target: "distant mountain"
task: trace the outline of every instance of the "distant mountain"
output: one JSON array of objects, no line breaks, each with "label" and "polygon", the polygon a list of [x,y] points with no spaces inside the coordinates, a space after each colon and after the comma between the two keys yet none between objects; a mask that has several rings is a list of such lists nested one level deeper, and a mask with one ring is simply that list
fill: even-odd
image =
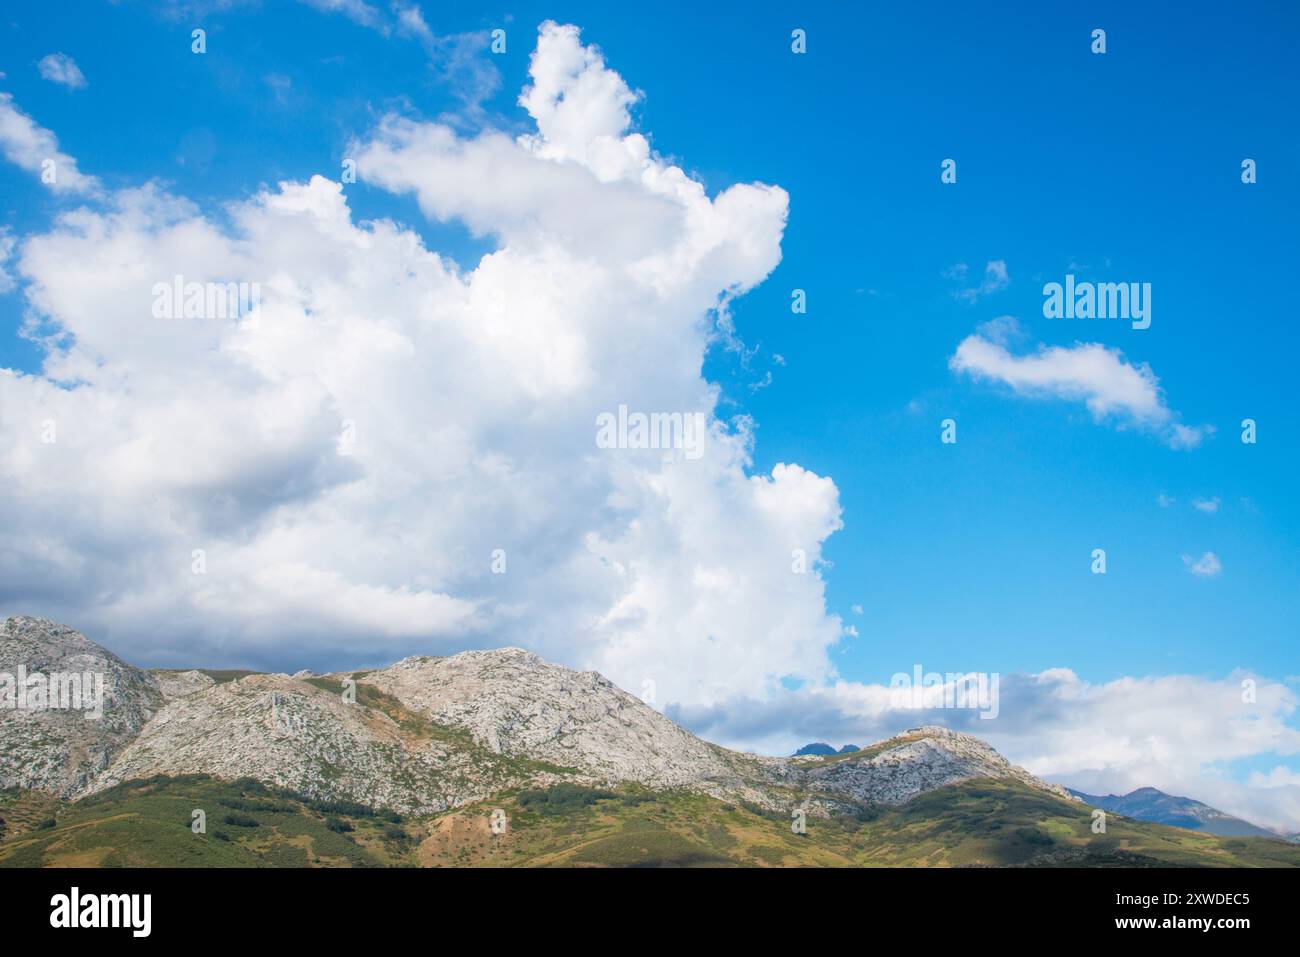
[{"label": "distant mountain", "polygon": [[851,753],[859,751],[858,746],[850,744],[845,745],[837,751],[830,744],[816,742],[805,745],[794,753],[794,757],[810,755],[823,756]]},{"label": "distant mountain", "polygon": [[1071,789],[1071,793],[1090,806],[1138,820],[1169,825],[1221,836],[1256,836],[1278,838],[1277,834],[1190,798],[1170,795],[1152,787],[1144,787],[1121,796],[1113,795],[1102,796],[1090,795]]},{"label": "distant mountain", "polygon": [[833,755],[837,753],[836,749],[827,743],[815,742],[805,745],[792,754],[796,757],[808,755],[826,756]]}]

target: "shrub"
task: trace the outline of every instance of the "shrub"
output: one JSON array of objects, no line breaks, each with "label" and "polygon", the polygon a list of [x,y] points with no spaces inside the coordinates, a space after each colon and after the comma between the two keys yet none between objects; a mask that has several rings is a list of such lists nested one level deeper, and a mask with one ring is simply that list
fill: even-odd
[{"label": "shrub", "polygon": [[594,804],[598,801],[617,797],[612,792],[593,789],[569,783],[559,783],[546,788],[526,789],[519,792],[515,801],[520,807],[548,816],[560,815],[574,812]]},{"label": "shrub", "polygon": [[260,826],[260,822],[250,816],[238,814],[227,814],[222,819],[223,823],[232,826],[247,828],[255,828]]},{"label": "shrub", "polygon": [[354,831],[354,826],[347,822],[337,818],[331,818],[326,820],[326,827],[330,830],[340,834],[347,833]]}]

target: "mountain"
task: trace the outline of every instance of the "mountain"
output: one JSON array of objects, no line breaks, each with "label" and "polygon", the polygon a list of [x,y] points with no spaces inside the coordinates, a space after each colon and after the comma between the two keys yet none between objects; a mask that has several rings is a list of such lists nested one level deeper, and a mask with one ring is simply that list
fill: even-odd
[{"label": "mountain", "polygon": [[[915,728],[858,751],[776,758],[740,753],[703,741],[596,673],[572,671],[516,648],[408,658],[381,669],[324,675],[133,668],[73,630],[44,619],[11,617],[0,631],[0,674],[99,670],[106,676],[103,717],[61,710],[0,709],[0,865],[113,864],[129,866],[591,864],[823,865],[1300,864],[1300,848],[1280,841],[1216,838],[1135,821],[1118,821],[1105,836],[1091,835],[1089,809],[1064,791],[1011,764],[980,739],[938,727]],[[190,829],[196,810],[206,815],[207,830]]]},{"label": "mountain", "polygon": [[815,755],[820,756],[833,755],[837,753],[836,749],[827,743],[815,742],[806,745],[794,752],[794,757],[809,755]]},{"label": "mountain", "polygon": [[1277,838],[1277,834],[1190,798],[1173,796],[1151,787],[1144,787],[1121,796],[1116,795],[1096,796],[1070,789],[1072,794],[1090,806],[1138,820],[1164,824],[1221,836],[1256,836]]},{"label": "mountain", "polygon": [[156,677],[129,665],[74,630],[43,619],[12,616],[0,628],[0,671],[16,679],[20,674],[50,676],[56,673],[103,676],[103,718],[87,720],[84,710],[31,710],[10,706],[0,712],[0,786],[40,790],[66,798],[87,791],[164,704],[164,696]]},{"label": "mountain", "polygon": [[856,745],[848,744],[841,747],[838,751],[829,744],[818,742],[805,745],[793,753],[795,757],[809,755],[831,755],[855,752],[860,750]]}]

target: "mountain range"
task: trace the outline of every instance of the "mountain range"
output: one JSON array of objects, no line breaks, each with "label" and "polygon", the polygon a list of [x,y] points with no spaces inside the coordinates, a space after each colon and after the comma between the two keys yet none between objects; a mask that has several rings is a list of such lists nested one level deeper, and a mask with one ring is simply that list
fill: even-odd
[{"label": "mountain range", "polygon": [[1139,820],[1164,824],[1221,836],[1249,836],[1278,837],[1275,833],[1193,799],[1171,795],[1151,787],[1143,787],[1124,795],[1097,796],[1070,789],[1070,793],[1092,807]]},{"label": "mountain range", "polygon": [[138,669],[72,629],[41,618],[12,617],[0,629],[0,674],[102,673],[104,714],[96,720],[74,710],[2,708],[0,718],[0,865],[578,865],[1163,865],[1300,864],[1300,847],[1260,837],[1221,837],[1120,818],[1103,834],[1092,834],[1090,808],[1063,789],[1012,765],[981,739],[939,727],[919,727],[860,750],[779,758],[736,752],[702,740],[595,672],[570,671],[519,648],[406,658],[384,668],[327,674]]},{"label": "mountain range", "polygon": [[850,744],[845,745],[837,750],[829,744],[821,742],[815,742],[806,745],[795,751],[793,756],[817,755],[822,756],[854,752],[860,750],[858,746]]}]

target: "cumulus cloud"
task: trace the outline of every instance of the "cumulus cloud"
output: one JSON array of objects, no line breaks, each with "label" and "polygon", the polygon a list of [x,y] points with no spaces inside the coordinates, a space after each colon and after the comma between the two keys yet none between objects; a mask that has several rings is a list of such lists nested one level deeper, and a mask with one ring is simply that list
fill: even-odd
[{"label": "cumulus cloud", "polygon": [[980,331],[964,339],[948,362],[951,370],[1009,386],[1017,394],[1034,398],[1055,398],[1083,402],[1097,421],[1107,420],[1156,433],[1173,448],[1192,448],[1199,444],[1208,429],[1182,426],[1166,402],[1158,380],[1147,364],[1130,364],[1120,351],[1095,343],[1082,343],[1067,347],[1041,345],[1035,354],[1015,355],[1008,349],[1005,338]]},{"label": "cumulus cloud", "polygon": [[74,158],[59,151],[57,137],[50,131],[40,126],[18,107],[9,93],[0,92],[0,153],[10,162],[39,177],[55,192],[94,193],[100,189],[96,178],[81,173]]},{"label": "cumulus cloud", "polygon": [[[456,219],[496,243],[493,252],[465,270],[390,221],[356,223],[342,185],[319,176],[284,183],[214,211],[151,184],[111,193],[102,208],[72,210],[21,243],[17,262],[30,308],[59,334],[40,375],[0,372],[0,467],[8,491],[0,508],[0,603],[7,612],[36,611],[72,622],[123,653],[178,663],[237,659],[269,667],[348,666],[413,653],[521,643],[565,664],[599,668],[627,688],[654,680],[660,701],[720,702],[740,689],[761,697],[789,674],[820,681],[831,673],[827,652],[844,629],[825,609],[820,549],[841,522],[835,483],[791,461],[755,474],[750,425],[719,418],[717,390],[699,372],[727,301],[764,279],[779,261],[788,197],[778,187],[740,183],[713,196],[630,129],[628,87],[570,27],[544,26],[524,100],[538,127],[519,139],[490,129],[467,137],[446,126],[390,115],[354,144],[359,174],[369,185],[413,196],[432,219]],[[698,459],[674,449],[597,448],[596,416],[623,406],[647,412],[704,413],[707,425]],[[154,318],[155,289],[179,276],[197,283],[258,282],[261,302],[240,319]],[[563,103],[578,100],[603,121],[586,127],[567,115]],[[58,441],[42,442],[43,423],[53,423]]]},{"label": "cumulus cloud", "polygon": [[1183,555],[1182,559],[1190,573],[1198,577],[1212,577],[1218,575],[1222,569],[1220,561],[1213,551],[1206,551],[1198,558],[1188,555]]},{"label": "cumulus cloud", "polygon": [[84,88],[87,84],[84,75],[72,57],[60,52],[47,54],[37,64],[40,75],[45,79],[72,89]]},{"label": "cumulus cloud", "polygon": [[1219,509],[1222,500],[1216,496],[1208,499],[1195,499],[1192,504],[1196,509],[1204,513],[1211,514],[1216,513]]}]

